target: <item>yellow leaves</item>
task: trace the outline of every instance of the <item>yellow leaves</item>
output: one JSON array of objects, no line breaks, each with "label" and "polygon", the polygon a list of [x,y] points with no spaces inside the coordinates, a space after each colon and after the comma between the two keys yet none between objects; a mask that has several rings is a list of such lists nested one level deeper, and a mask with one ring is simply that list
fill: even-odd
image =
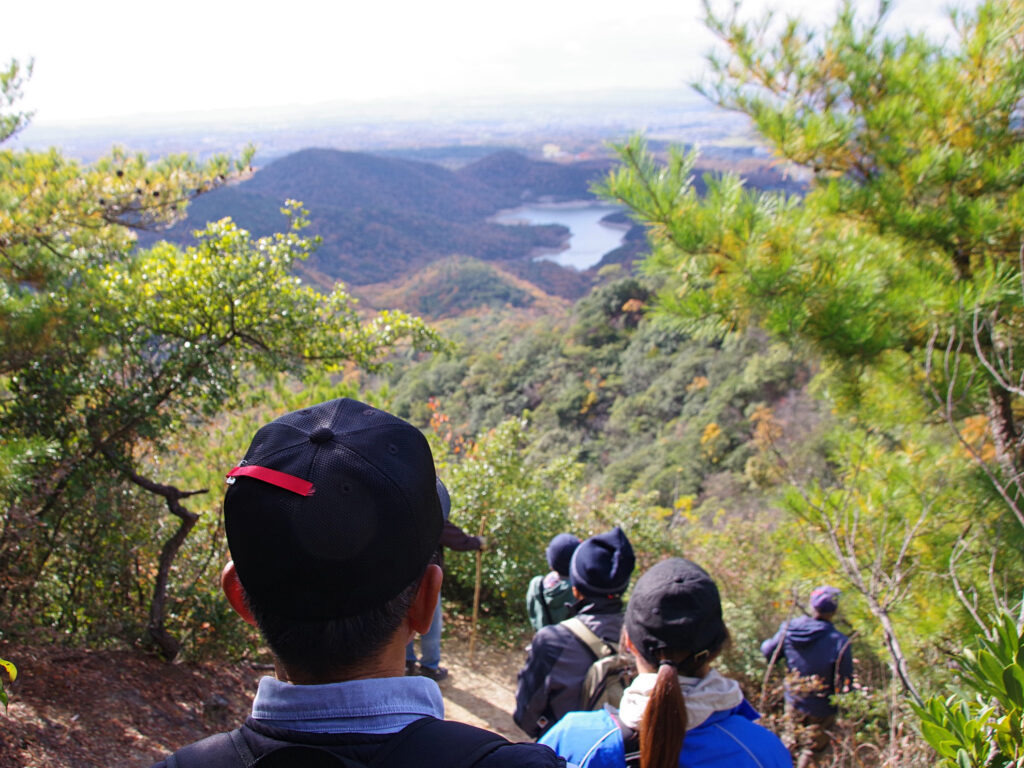
[{"label": "yellow leaves", "polygon": [[696,497],[691,494],[686,494],[677,498],[673,504],[673,508],[680,514],[686,514],[692,511],[693,509]]},{"label": "yellow leaves", "polygon": [[710,383],[707,377],[700,375],[695,377],[687,387],[686,392],[690,393],[704,389],[708,387]]},{"label": "yellow leaves", "polygon": [[990,437],[989,420],[986,415],[981,414],[965,418],[961,429],[961,438],[975,450],[982,461],[991,462],[995,460],[996,456],[995,446]]},{"label": "yellow leaves", "polygon": [[598,402],[598,394],[593,390],[589,390],[579,411],[580,414],[587,414],[593,406]]},{"label": "yellow leaves", "polygon": [[11,682],[15,681],[17,677],[17,669],[14,664],[4,659],[0,659],[0,668],[6,670]]},{"label": "yellow leaves", "polygon": [[988,433],[988,418],[984,415],[975,415],[965,419],[962,430],[962,436],[968,442],[974,444],[984,440]]},{"label": "yellow leaves", "polygon": [[749,419],[754,424],[753,439],[756,445],[762,449],[769,447],[782,436],[782,426],[777,420],[772,409],[768,405],[760,404],[754,410]]},{"label": "yellow leaves", "polygon": [[721,428],[714,422],[710,422],[704,429],[700,441],[701,445],[706,446],[717,438],[722,434]]},{"label": "yellow leaves", "polygon": [[717,463],[719,459],[718,452],[721,447],[719,438],[725,438],[724,434],[717,423],[711,422],[703,430],[700,441],[705,455],[712,463]]}]

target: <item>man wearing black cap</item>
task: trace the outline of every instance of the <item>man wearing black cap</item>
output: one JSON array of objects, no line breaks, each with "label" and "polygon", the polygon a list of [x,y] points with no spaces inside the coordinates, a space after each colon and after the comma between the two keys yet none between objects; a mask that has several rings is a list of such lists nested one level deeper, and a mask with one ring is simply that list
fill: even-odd
[{"label": "man wearing black cap", "polygon": [[429,629],[443,577],[436,561],[443,520],[430,448],[420,431],[396,417],[353,400],[339,399],[283,416],[258,431],[244,459],[229,474],[224,506],[225,527],[232,558],[221,579],[231,605],[245,620],[258,626],[275,659],[276,678],[261,679],[250,716],[241,728],[187,746],[156,766],[214,768],[260,764],[329,766],[342,760],[384,766],[531,766],[557,768],[565,763],[540,745],[513,744],[494,734],[459,723],[443,722],[443,701],[437,683],[423,676],[405,677],[405,646],[414,633]]},{"label": "man wearing black cap", "polygon": [[[623,620],[622,594],[626,591],[635,563],[633,548],[622,530],[617,526],[612,531],[589,538],[577,547],[570,562],[569,576],[577,602],[573,607],[574,617],[558,624],[543,627],[533,638],[524,667],[519,673],[514,720],[528,735],[538,737],[568,712],[580,708],[583,682],[591,665],[597,658],[584,634],[601,641],[611,648],[617,648]],[[584,628],[569,625],[577,620]]]}]

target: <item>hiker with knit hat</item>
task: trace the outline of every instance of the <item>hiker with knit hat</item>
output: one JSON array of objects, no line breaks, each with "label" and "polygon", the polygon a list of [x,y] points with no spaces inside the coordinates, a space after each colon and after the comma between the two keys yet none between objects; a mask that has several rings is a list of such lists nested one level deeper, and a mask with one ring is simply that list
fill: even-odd
[{"label": "hiker with knit hat", "polygon": [[793,765],[788,751],[775,735],[753,722],[759,716],[744,697],[737,682],[721,675],[711,666],[729,640],[716,584],[700,566],[679,557],[660,562],[641,576],[634,587],[626,612],[622,644],[634,656],[640,673],[625,691],[618,709],[607,707],[597,711],[569,713],[540,739],[570,763],[585,768],[619,768],[641,764],[645,768],[784,768]]},{"label": "hiker with knit hat", "polygon": [[560,623],[543,627],[534,637],[527,654],[525,665],[519,672],[514,720],[528,735],[539,736],[566,713],[580,707],[583,682],[597,656],[581,634],[586,633],[599,642],[617,648],[623,617],[622,595],[628,588],[635,561],[632,546],[621,528],[615,527],[611,531],[591,537],[578,545],[572,555],[569,567],[570,582],[576,601],[571,607],[572,617]]},{"label": "hiker with knit hat", "polygon": [[812,590],[809,601],[810,616],[800,616],[781,624],[776,634],[761,645],[761,651],[767,660],[781,655],[789,669],[799,673],[799,680],[787,680],[785,688],[786,712],[794,733],[797,752],[797,765],[801,768],[817,765],[827,754],[832,741],[828,731],[836,720],[837,708],[830,699],[834,694],[847,690],[854,674],[849,638],[835,627],[832,621],[838,609],[840,591],[833,586],[823,585]]},{"label": "hiker with knit hat", "polygon": [[575,600],[569,578],[569,569],[572,556],[580,543],[580,539],[569,533],[561,533],[552,538],[546,550],[546,558],[551,571],[545,575],[536,575],[530,582],[526,597],[526,606],[530,622],[536,632],[545,626],[558,623],[570,616],[570,607]]}]

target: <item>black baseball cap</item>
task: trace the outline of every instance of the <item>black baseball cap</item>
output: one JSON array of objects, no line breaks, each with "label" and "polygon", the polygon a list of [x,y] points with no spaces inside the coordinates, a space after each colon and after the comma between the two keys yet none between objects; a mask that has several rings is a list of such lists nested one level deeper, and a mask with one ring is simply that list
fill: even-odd
[{"label": "black baseball cap", "polygon": [[714,648],[724,642],[728,634],[722,616],[720,595],[717,586],[705,570],[691,561],[679,557],[661,561],[643,574],[635,585],[626,610],[625,625],[628,636],[647,660],[658,658],[658,651],[667,650],[696,653]]},{"label": "black baseball cap", "polygon": [[388,602],[420,577],[438,546],[443,520],[433,460],[428,443],[419,430],[395,416],[352,399],[341,398],[284,415],[258,430],[243,460],[228,475],[229,486],[223,505],[228,545],[242,586],[254,602],[277,615],[299,620],[327,620],[359,614]]}]

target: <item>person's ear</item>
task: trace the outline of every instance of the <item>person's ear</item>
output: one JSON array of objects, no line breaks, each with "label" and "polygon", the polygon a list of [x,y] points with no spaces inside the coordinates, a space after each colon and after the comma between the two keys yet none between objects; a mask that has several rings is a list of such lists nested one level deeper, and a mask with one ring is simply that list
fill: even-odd
[{"label": "person's ear", "polygon": [[620,646],[622,646],[623,650],[636,657],[640,656],[634,644],[624,629],[623,630],[620,639]]},{"label": "person's ear", "polygon": [[584,595],[576,586],[572,586],[572,593],[576,600],[580,600],[584,599]]},{"label": "person's ear", "polygon": [[437,602],[440,598],[440,592],[443,576],[441,568],[436,564],[429,564],[426,569],[407,615],[410,629],[419,634],[425,634],[431,627]]},{"label": "person's ear", "polygon": [[252,626],[257,626],[256,621],[246,601],[244,589],[238,577],[233,561],[229,561],[223,570],[221,576],[221,586],[231,606],[242,619]]}]

